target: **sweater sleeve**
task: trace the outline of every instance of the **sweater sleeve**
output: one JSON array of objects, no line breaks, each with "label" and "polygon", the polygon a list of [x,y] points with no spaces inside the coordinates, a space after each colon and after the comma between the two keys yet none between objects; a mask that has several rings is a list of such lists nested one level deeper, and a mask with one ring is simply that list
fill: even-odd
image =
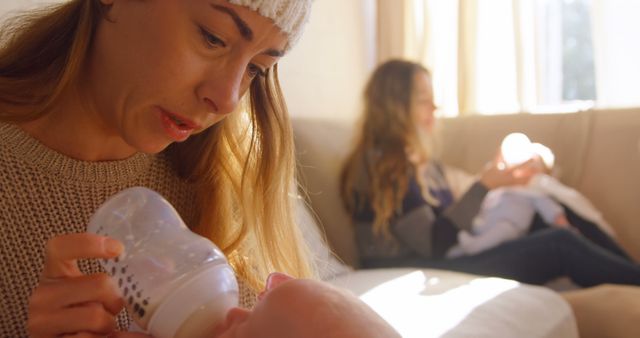
[{"label": "sweater sleeve", "polygon": [[395,237],[409,249],[422,257],[429,258],[433,256],[432,237],[433,228],[438,219],[429,205],[423,203],[423,205],[413,209],[395,220],[392,227],[392,231]]},{"label": "sweater sleeve", "polygon": [[448,218],[459,230],[471,230],[472,222],[473,218],[478,214],[483,200],[489,190],[480,182],[475,182],[462,196],[458,201],[450,206],[444,213],[444,217]]},{"label": "sweater sleeve", "polygon": [[396,238],[408,248],[423,257],[429,258],[442,256],[447,249],[456,242],[457,230],[462,229],[470,229],[472,220],[477,213],[484,197],[488,191],[481,183],[477,182],[463,195],[461,199],[452,205],[441,215],[436,215],[432,207],[427,204],[423,204],[403,214],[393,222],[392,230]]}]

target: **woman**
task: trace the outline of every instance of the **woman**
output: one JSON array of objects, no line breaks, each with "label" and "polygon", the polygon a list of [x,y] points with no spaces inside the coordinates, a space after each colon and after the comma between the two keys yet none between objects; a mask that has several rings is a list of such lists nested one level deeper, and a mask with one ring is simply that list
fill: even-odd
[{"label": "woman", "polygon": [[[113,258],[122,252],[122,243],[85,233],[90,214],[108,197],[125,188],[140,185],[159,191],[174,205],[188,225],[220,246],[233,264],[241,283],[241,305],[250,307],[268,272],[276,270],[302,277],[312,273],[292,217],[289,193],[295,180],[291,128],[277,79],[277,62],[296,41],[308,16],[312,0],[176,0],[150,1],[102,0],[72,0],[15,18],[3,29],[0,61],[0,152],[3,159],[0,169],[3,303],[0,336],[23,337],[84,336],[104,336],[116,330],[116,316],[124,305],[103,274],[84,274],[99,272],[98,263],[85,258]],[[126,316],[119,317],[119,327],[129,325]]]},{"label": "woman", "polygon": [[569,222],[584,236],[570,230],[549,227],[538,219],[533,225],[533,231],[525,237],[502,244],[494,248],[473,255],[450,259],[445,259],[445,253],[456,243],[458,230],[470,230],[471,223],[488,191],[499,187],[526,183],[539,167],[527,163],[508,169],[500,169],[500,160],[493,161],[463,195],[456,199],[447,180],[446,168],[435,160],[431,159],[423,141],[433,129],[435,109],[429,72],[423,66],[405,61],[393,60],[380,65],[373,74],[365,90],[365,105],[361,135],[344,167],[342,175],[342,198],[355,223],[359,253],[364,267],[417,266],[447,269],[509,278],[532,284],[543,284],[557,277],[568,276],[578,285],[591,286],[606,283],[615,283],[640,285],[640,269],[614,241],[592,224],[581,219],[567,208]]}]

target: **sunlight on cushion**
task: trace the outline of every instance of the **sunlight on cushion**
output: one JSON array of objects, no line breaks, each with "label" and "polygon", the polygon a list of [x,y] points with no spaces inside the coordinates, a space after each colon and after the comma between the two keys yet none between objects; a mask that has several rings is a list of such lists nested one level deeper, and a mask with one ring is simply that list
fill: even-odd
[{"label": "sunlight on cushion", "polygon": [[350,290],[366,303],[393,326],[404,337],[444,337],[448,338],[469,337],[525,337],[568,338],[577,337],[577,330],[574,317],[568,304],[558,295],[547,288],[523,284],[507,279],[484,277],[449,271],[430,269],[395,268],[387,269],[357,270],[329,281],[335,285]]},{"label": "sunlight on cushion", "polygon": [[[424,327],[424,321],[437,318],[437,320],[430,321],[429,337],[438,337],[453,329],[461,322],[477,307],[506,291],[513,289],[520,284],[514,281],[495,278],[473,278],[467,283],[441,293],[434,294],[429,291],[430,287],[438,290],[443,281],[437,277],[428,277],[423,271],[415,271],[386,282],[364,293],[360,298],[374,308],[380,309],[379,314],[388,321],[405,336],[418,332]],[[402,306],[388,306],[391,304],[402,304]]]}]

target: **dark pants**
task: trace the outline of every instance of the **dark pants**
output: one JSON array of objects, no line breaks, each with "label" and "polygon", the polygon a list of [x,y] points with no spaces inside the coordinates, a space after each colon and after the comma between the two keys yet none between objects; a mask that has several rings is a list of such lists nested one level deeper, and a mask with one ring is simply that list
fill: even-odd
[{"label": "dark pants", "polygon": [[565,208],[569,222],[579,230],[580,234],[568,230],[550,227],[537,216],[534,221],[529,235],[503,244],[475,255],[428,262],[428,267],[460,271],[477,274],[508,278],[531,284],[543,284],[558,277],[568,276],[575,284],[585,287],[606,283],[640,285],[640,266],[634,262],[617,243],[593,224],[580,218],[569,209]]}]

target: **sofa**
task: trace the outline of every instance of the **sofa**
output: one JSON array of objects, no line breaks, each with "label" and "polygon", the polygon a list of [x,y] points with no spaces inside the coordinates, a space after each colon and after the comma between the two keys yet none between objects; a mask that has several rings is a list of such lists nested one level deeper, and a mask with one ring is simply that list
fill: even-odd
[{"label": "sofa", "polygon": [[[360,270],[350,219],[342,207],[339,195],[339,174],[342,163],[351,147],[356,129],[354,122],[293,117],[293,123],[302,194],[308,206],[306,218],[318,232],[312,240],[317,264],[323,278],[337,285],[351,290],[391,323],[405,337],[515,337],[575,337],[578,332],[570,308],[556,293],[547,288],[520,284],[508,280],[428,269],[392,269]],[[476,116],[438,119],[436,137],[436,155],[445,163],[471,173],[478,172],[486,162],[494,156],[503,137],[512,132],[525,132],[533,141],[545,144],[555,152],[557,175],[560,181],[578,190],[596,206],[614,229],[621,243],[635,259],[640,259],[640,227],[635,226],[636,205],[640,195],[640,109],[591,110],[574,113],[535,115],[531,114]]]}]

